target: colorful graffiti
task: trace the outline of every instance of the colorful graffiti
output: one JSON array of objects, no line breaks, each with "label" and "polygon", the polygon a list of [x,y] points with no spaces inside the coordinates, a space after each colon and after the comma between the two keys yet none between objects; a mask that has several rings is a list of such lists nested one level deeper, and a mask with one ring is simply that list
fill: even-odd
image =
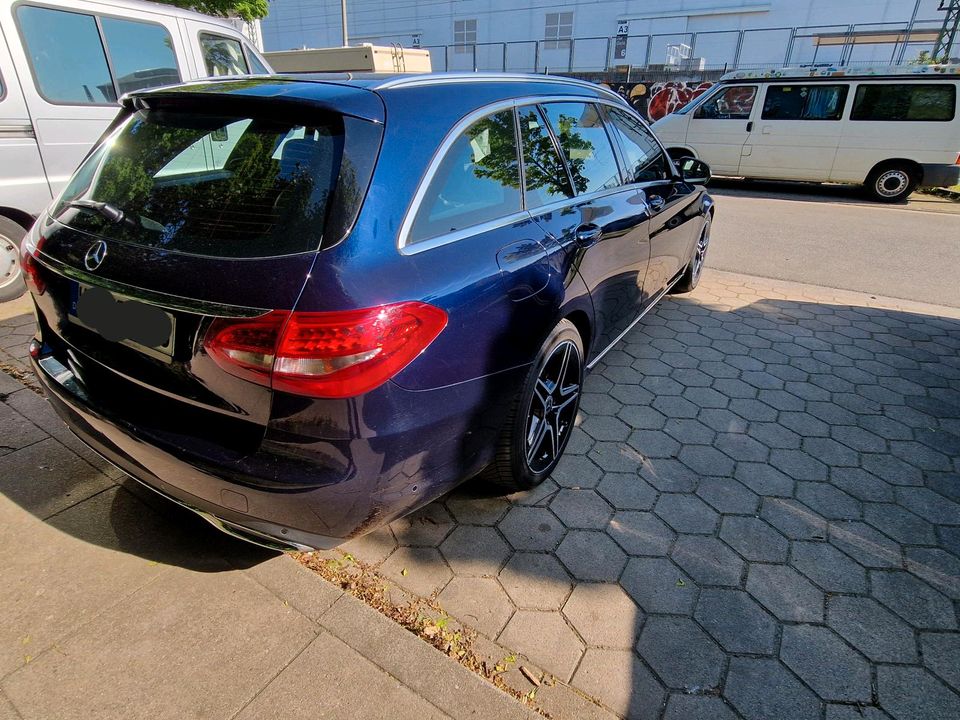
[{"label": "colorful graffiti", "polygon": [[713,86],[713,82],[698,82],[670,81],[651,83],[642,82],[613,84],[609,86],[630,102],[635,109],[652,122],[680,109]]}]

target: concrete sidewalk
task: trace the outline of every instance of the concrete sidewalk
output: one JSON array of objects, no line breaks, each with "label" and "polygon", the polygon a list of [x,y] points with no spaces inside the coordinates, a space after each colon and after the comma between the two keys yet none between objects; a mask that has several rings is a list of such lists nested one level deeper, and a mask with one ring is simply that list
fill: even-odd
[{"label": "concrete sidewalk", "polygon": [[42,397],[0,372],[0,618],[0,719],[111,718],[362,718],[528,718],[534,713],[374,610],[285,557],[228,538],[195,516],[156,498],[91,453],[71,436]]}]

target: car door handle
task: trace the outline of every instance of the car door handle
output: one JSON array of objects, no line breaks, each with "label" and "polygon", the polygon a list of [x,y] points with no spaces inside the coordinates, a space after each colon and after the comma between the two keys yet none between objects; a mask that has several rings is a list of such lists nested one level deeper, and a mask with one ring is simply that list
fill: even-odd
[{"label": "car door handle", "polygon": [[648,206],[653,213],[658,213],[664,209],[666,202],[662,196],[656,195],[650,195],[647,200]]},{"label": "car door handle", "polygon": [[602,229],[598,226],[594,224],[586,224],[578,227],[576,231],[576,240],[579,245],[584,248],[592,246],[601,239],[602,233]]},{"label": "car door handle", "polygon": [[747,132],[751,132],[753,128],[753,122],[751,121],[749,121],[746,126],[746,130]]}]

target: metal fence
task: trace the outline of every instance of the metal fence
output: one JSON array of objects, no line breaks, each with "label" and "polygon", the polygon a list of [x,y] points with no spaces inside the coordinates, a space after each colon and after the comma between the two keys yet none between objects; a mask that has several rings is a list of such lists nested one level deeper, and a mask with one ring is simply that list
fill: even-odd
[{"label": "metal fence", "polygon": [[[942,20],[913,20],[909,23],[883,23],[782,27],[666,34],[630,35],[619,39],[613,36],[574,38],[559,41],[536,40],[454,45],[425,46],[431,53],[434,69],[440,71],[477,71],[591,73],[617,73],[619,78],[638,71],[701,73],[743,68],[819,64],[829,65],[898,64],[914,59],[922,50],[931,50]],[[690,58],[677,64],[666,64],[670,49],[679,45],[688,45]],[[749,58],[751,64],[743,65],[743,58]],[[615,52],[618,44],[622,49],[618,56]]]}]

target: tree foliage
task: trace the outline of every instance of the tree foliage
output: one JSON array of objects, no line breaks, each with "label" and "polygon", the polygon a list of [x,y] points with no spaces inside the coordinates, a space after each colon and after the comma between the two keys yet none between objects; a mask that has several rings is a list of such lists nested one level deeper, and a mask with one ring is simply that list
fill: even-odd
[{"label": "tree foliage", "polygon": [[263,18],[268,14],[268,5],[267,0],[159,0],[160,2],[182,8],[193,10],[210,15],[222,17],[235,16],[247,21]]}]

